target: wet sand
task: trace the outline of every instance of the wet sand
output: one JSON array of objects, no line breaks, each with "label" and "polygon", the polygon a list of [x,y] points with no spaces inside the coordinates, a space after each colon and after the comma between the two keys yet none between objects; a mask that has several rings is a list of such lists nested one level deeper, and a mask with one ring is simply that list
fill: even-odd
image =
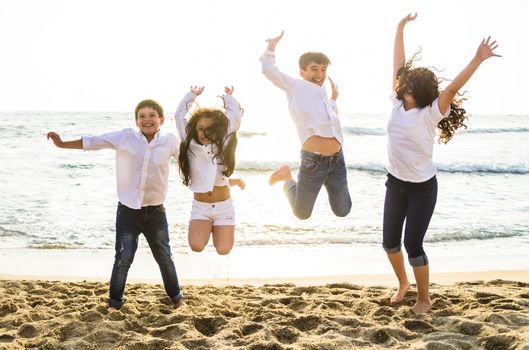
[{"label": "wet sand", "polygon": [[407,349],[411,348],[432,349],[529,349],[529,283],[501,280],[494,280],[431,285],[432,309],[427,315],[414,316],[410,310],[415,300],[416,294],[413,287],[402,303],[396,306],[390,305],[389,299],[395,289],[385,286],[363,285],[342,282],[325,284],[316,279],[314,285],[283,283],[248,285],[240,281],[227,285],[202,285],[182,283],[186,304],[177,310],[173,309],[160,284],[128,283],[126,290],[127,303],[119,310],[109,311],[106,307],[108,283],[95,281],[60,281],[7,279],[0,280],[0,349],[226,349]]}]

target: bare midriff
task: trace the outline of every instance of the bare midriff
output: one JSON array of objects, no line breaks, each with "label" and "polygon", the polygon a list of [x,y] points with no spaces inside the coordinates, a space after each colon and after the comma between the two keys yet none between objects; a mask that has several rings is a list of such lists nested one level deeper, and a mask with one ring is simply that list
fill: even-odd
[{"label": "bare midriff", "polygon": [[228,186],[215,186],[211,192],[202,193],[194,192],[194,200],[201,202],[212,203],[224,201],[230,199],[230,190]]},{"label": "bare midriff", "polygon": [[321,154],[325,156],[329,156],[334,154],[340,151],[341,145],[339,141],[335,138],[327,138],[315,135],[308,138],[304,143],[302,147],[302,150],[310,152],[317,153]]}]

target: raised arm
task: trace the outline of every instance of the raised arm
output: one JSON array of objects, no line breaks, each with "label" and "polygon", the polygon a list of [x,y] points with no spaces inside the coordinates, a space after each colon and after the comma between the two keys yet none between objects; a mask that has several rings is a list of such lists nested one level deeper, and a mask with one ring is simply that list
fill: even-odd
[{"label": "raised arm", "polygon": [[268,44],[267,49],[261,58],[262,72],[265,76],[268,79],[275,85],[287,92],[293,87],[295,83],[295,79],[280,71],[277,67],[275,63],[275,49],[278,42],[282,39],[284,32],[282,31],[280,35],[274,38],[267,39]]},{"label": "raised arm", "polygon": [[234,87],[233,86],[229,87],[224,87],[225,95],[222,97],[224,101],[224,105],[226,110],[226,114],[229,120],[228,133],[232,133],[237,131],[239,129],[242,117],[242,110],[237,100],[233,96]]},{"label": "raised arm", "polygon": [[82,139],[75,140],[69,141],[63,141],[60,136],[60,135],[55,132],[48,132],[47,137],[47,139],[51,139],[55,145],[56,146],[60,148],[75,149],[83,149],[83,146]]},{"label": "raised arm", "polygon": [[175,121],[177,130],[182,141],[186,139],[187,134],[186,133],[187,122],[186,115],[188,114],[190,105],[203,91],[204,87],[195,86],[191,86],[189,91],[183,98],[179,104],[175,113]]},{"label": "raised arm", "polygon": [[477,50],[476,54],[468,64],[447,87],[440,95],[438,103],[440,111],[443,115],[447,111],[452,101],[457,93],[468,81],[481,64],[482,62],[491,57],[500,57],[502,56],[493,52],[498,46],[495,41],[491,41],[490,35],[487,39],[483,39]]},{"label": "raised arm", "polygon": [[398,70],[404,66],[406,62],[405,52],[404,45],[404,28],[407,23],[412,21],[416,19],[417,13],[413,15],[409,14],[400,21],[397,27],[394,44],[393,70],[393,74],[392,85],[394,91],[397,83],[397,74]]}]

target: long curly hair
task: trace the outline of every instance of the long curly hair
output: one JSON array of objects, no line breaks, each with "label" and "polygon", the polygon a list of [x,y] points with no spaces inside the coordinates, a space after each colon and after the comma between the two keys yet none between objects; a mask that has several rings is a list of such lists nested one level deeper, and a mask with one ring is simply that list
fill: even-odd
[{"label": "long curly hair", "polygon": [[235,168],[236,159],[235,158],[236,149],[238,141],[236,132],[228,134],[228,118],[222,110],[215,108],[197,108],[192,114],[188,122],[186,129],[187,136],[180,146],[180,152],[178,160],[181,178],[184,185],[189,186],[191,182],[190,173],[190,157],[194,155],[190,148],[190,144],[192,140],[199,143],[197,128],[198,121],[204,118],[211,119],[212,123],[208,128],[204,130],[204,136],[212,142],[212,147],[215,154],[212,161],[214,162],[220,158],[220,164],[226,165],[226,169],[222,173],[227,177],[231,176]]},{"label": "long curly hair", "polygon": [[[439,97],[439,88],[440,84],[443,80],[437,78],[433,71],[428,68],[422,67],[414,67],[413,64],[418,58],[420,51],[413,55],[411,59],[407,61],[405,65],[398,70],[397,75],[397,86],[395,90],[397,99],[403,100],[405,92],[410,94],[414,99],[419,109],[431,105],[434,100]],[[457,129],[462,127],[467,128],[464,123],[468,116],[462,104],[466,99],[464,94],[459,94],[451,101],[450,108],[450,114],[439,122],[437,126],[440,130],[439,143],[447,143],[454,135]]]}]

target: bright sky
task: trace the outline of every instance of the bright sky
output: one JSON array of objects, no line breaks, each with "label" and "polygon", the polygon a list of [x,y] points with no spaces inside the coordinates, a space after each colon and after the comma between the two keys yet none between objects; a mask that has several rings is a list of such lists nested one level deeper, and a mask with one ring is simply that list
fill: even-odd
[{"label": "bright sky", "polygon": [[486,61],[465,88],[471,94],[466,106],[471,114],[488,113],[529,114],[529,74],[526,66],[529,61],[528,32],[529,1],[467,1],[451,0],[441,1],[409,0],[350,1],[338,0],[317,1],[269,0],[260,2],[244,0],[143,1],[3,0],[0,4],[0,36],[2,51],[0,58],[0,110],[131,111],[140,100],[154,97],[171,114],[190,84],[205,85],[204,100],[213,99],[226,84],[234,85],[236,95],[248,113],[263,116],[287,112],[284,95],[262,76],[258,59],[266,47],[265,39],[278,35],[283,28],[286,34],[276,50],[278,67],[295,77],[298,73],[297,59],[304,51],[324,51],[332,60],[328,74],[339,84],[340,94],[338,101],[341,112],[383,113],[389,110],[394,29],[400,18],[410,12],[418,12],[419,16],[406,30],[406,51],[409,56],[422,47],[422,65],[445,69],[440,75],[452,79],[470,60],[482,38],[490,34],[500,45],[497,51],[505,57]]}]

